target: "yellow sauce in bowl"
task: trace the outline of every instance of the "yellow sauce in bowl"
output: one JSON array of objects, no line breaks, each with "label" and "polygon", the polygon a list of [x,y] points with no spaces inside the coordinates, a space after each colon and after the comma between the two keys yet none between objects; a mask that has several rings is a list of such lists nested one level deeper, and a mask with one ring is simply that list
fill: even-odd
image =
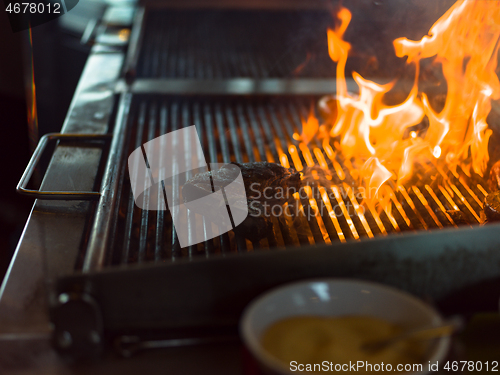
[{"label": "yellow sauce in bowl", "polygon": [[[381,319],[367,316],[320,317],[315,316],[299,316],[278,321],[269,327],[264,333],[261,340],[263,348],[287,367],[293,362],[297,364],[320,364],[326,361],[336,364],[344,364],[352,362],[362,361],[374,364],[391,364],[395,373],[398,364],[418,364],[423,362],[428,346],[427,342],[412,340],[404,340],[376,352],[371,352],[364,349],[363,345],[367,342],[389,338],[403,331],[401,327]],[[363,369],[356,371],[363,373]]]}]

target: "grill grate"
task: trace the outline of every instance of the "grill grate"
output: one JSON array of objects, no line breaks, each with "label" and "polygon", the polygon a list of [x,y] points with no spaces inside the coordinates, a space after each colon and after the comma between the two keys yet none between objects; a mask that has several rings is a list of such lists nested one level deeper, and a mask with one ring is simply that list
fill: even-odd
[{"label": "grill grate", "polygon": [[[476,175],[468,176],[463,170],[447,171],[437,168],[437,178],[427,184],[418,184],[406,187],[385,186],[389,203],[383,211],[362,203],[355,182],[356,166],[337,151],[336,142],[324,143],[313,141],[306,146],[295,140],[292,134],[301,132],[301,118],[306,118],[312,104],[318,98],[310,97],[223,98],[183,98],[142,95],[134,98],[129,119],[129,148],[126,156],[149,140],[171,131],[195,124],[202,142],[206,160],[211,163],[264,161],[277,162],[306,172],[311,182],[295,200],[297,211],[289,210],[290,216],[283,215],[279,218],[272,218],[275,232],[263,240],[253,242],[235,235],[232,231],[200,244],[181,249],[173,227],[169,210],[145,211],[135,206],[127,173],[120,183],[119,200],[119,211],[107,264],[121,264],[173,260],[198,256],[209,257],[215,254],[285,248],[301,245],[310,245],[385,235],[402,231],[426,229],[436,229],[463,224],[476,224],[482,221],[480,214],[483,200],[487,193],[481,177]],[[309,220],[299,212],[311,215]],[[416,179],[423,172],[417,171]]]},{"label": "grill grate", "polygon": [[326,32],[327,27],[332,25],[333,20],[330,13],[323,11],[269,11],[271,12],[225,10],[211,11],[156,10],[148,13],[143,45],[138,67],[138,76],[142,78],[182,78],[215,79],[241,77],[263,78],[272,77],[334,77],[335,67],[328,55]]}]

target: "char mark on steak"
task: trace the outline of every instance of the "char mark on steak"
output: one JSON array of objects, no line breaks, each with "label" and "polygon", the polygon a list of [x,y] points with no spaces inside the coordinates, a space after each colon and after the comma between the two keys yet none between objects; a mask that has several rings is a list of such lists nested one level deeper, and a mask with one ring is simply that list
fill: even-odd
[{"label": "char mark on steak", "polygon": [[[248,209],[248,215],[244,221],[235,228],[235,233],[251,240],[257,241],[267,236],[272,232],[271,209],[277,205],[282,205],[290,199],[293,194],[299,190],[301,181],[299,172],[292,168],[285,168],[278,164],[266,162],[253,162],[249,163],[234,163],[226,164],[219,169],[197,174],[186,182],[182,189],[183,199],[185,203],[189,202],[217,191],[223,189],[233,216],[240,210],[245,213]],[[214,201],[211,207],[204,204],[197,207],[193,205],[188,207],[195,212],[202,213],[209,211],[215,213],[220,211],[220,202]],[[241,196],[241,183],[235,179],[241,170],[246,197]]]}]

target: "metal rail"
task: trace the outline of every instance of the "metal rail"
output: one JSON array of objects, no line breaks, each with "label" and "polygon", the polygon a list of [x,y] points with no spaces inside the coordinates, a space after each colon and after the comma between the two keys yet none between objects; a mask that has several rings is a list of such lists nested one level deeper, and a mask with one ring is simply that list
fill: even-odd
[{"label": "metal rail", "polygon": [[102,182],[100,191],[101,195],[97,207],[89,241],[86,251],[83,266],[83,271],[86,272],[98,269],[103,266],[105,258],[107,246],[110,240],[110,233],[112,226],[111,217],[116,208],[117,202],[117,191],[123,170],[120,166],[124,162],[123,157],[126,147],[128,112],[130,108],[131,94],[124,94],[120,98],[115,126],[113,132],[113,136]]},{"label": "metal rail", "polygon": [[[294,79],[272,78],[259,79],[249,78],[211,79],[172,78],[164,79],[155,79],[137,78],[129,87],[124,80],[118,81],[114,90],[119,93],[129,91],[135,94],[165,94],[188,95],[212,95],[216,94],[223,95],[277,95],[284,94],[289,95],[293,94],[298,95],[328,95],[334,93],[336,89],[336,80],[329,78],[322,79],[318,78],[300,78]],[[350,92],[358,92],[358,87],[353,79],[347,79],[347,87]]]}]

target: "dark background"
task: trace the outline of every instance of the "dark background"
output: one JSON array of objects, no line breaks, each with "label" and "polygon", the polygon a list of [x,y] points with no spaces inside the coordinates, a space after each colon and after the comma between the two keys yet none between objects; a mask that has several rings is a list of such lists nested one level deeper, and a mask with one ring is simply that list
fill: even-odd
[{"label": "dark background", "polygon": [[0,278],[3,276],[18,239],[21,233],[23,225],[28,215],[32,201],[16,194],[15,187],[29,158],[27,111],[24,89],[23,76],[22,33],[13,33],[10,28],[6,13],[0,11],[0,50],[2,54],[0,61],[0,129],[1,139],[0,154],[1,172],[0,195]]}]

